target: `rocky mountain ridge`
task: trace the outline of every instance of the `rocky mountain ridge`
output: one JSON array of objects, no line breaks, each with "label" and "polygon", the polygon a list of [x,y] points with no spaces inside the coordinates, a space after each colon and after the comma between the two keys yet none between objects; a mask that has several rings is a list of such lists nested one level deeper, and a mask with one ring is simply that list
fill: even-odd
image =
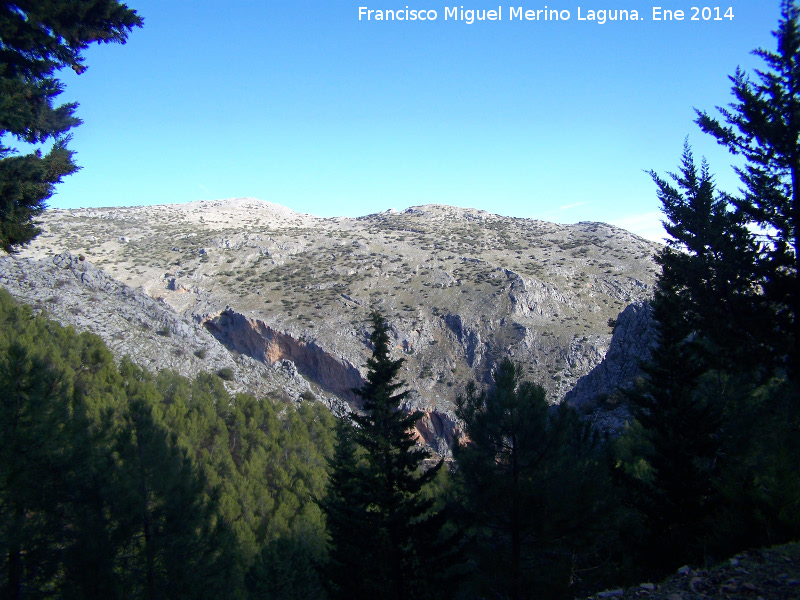
[{"label": "rocky mountain ridge", "polygon": [[[36,260],[6,256],[0,257],[0,285],[16,298],[65,325],[70,325],[81,331],[90,331],[98,335],[116,356],[129,356],[133,362],[152,371],[170,369],[190,378],[202,370],[220,373],[231,393],[248,392],[261,396],[291,399],[312,393],[308,381],[301,377],[292,363],[278,361],[269,364],[226,350],[205,328],[178,314],[162,301],[155,300],[140,290],[134,290],[109,276],[86,260],[66,252],[48,259]],[[336,399],[318,398],[336,409]]]},{"label": "rocky mountain ridge", "polygon": [[[289,395],[311,394],[332,406],[353,400],[350,390],[360,384],[368,354],[366,317],[371,309],[381,310],[390,322],[398,356],[405,358],[404,375],[411,391],[409,407],[425,410],[431,430],[421,432],[423,439],[447,440],[454,430],[453,400],[470,378],[486,383],[497,360],[507,355],[527,366],[530,378],[544,385],[551,401],[557,402],[604,359],[612,337],[608,323],[627,306],[649,299],[657,268],[652,259],[658,245],[601,222],[562,225],[434,204],[354,218],[322,218],[296,213],[285,207],[248,198],[161,206],[46,211],[41,226],[44,232],[17,258],[5,258],[0,266],[0,282],[22,300],[41,303],[65,322],[92,329],[109,339],[112,348],[151,368],[171,367],[187,374],[198,368],[233,371],[230,384],[258,393],[287,389]],[[119,299],[124,296],[145,311],[142,315],[125,305],[105,305],[108,297]],[[149,325],[152,336],[126,349]],[[66,292],[83,288],[73,303]]]}]

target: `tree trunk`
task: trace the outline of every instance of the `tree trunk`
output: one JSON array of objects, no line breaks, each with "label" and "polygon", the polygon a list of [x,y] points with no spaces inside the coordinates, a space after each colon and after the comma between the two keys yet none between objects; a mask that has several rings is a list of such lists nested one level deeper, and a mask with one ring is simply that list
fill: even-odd
[{"label": "tree trunk", "polygon": [[147,484],[142,447],[143,443],[141,433],[137,423],[137,450],[139,462],[140,480],[140,492],[142,496],[142,522],[145,545],[145,552],[146,568],[145,579],[146,583],[145,596],[149,600],[155,600],[156,596],[155,583],[155,552],[149,502],[149,489]]},{"label": "tree trunk", "polygon": [[22,596],[23,565],[22,562],[21,534],[24,522],[24,508],[18,505],[15,510],[14,519],[15,523],[13,541],[10,546],[8,557],[8,572],[7,576],[8,586],[8,597],[12,600],[19,600]]},{"label": "tree trunk", "polygon": [[512,600],[519,600],[520,596],[521,562],[521,536],[520,531],[521,527],[520,486],[520,478],[517,447],[516,440],[516,436],[512,436],[512,475],[513,479],[511,527],[511,588],[510,592]]}]

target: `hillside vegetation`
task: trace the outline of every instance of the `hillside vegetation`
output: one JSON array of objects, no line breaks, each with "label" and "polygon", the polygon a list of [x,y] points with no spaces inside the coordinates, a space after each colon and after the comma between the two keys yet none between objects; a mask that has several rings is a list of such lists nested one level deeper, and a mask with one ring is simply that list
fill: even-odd
[{"label": "hillside vegetation", "polygon": [[[271,569],[300,569],[324,552],[324,520],[313,499],[324,494],[328,459],[333,449],[333,416],[318,402],[294,406],[246,395],[229,396],[217,375],[201,374],[192,381],[166,370],[154,375],[124,360],[119,365],[96,335],[75,332],[15,304],[5,291],[0,290],[0,433],[0,532],[4,597],[53,596],[61,597],[198,598],[236,597],[244,592],[244,576],[267,577]],[[315,587],[314,580],[303,575],[302,585]]]},{"label": "hillside vegetation", "polygon": [[[784,0],[774,51],[756,50],[767,66],[752,79],[739,71],[732,77],[734,102],[717,118],[699,110],[696,124],[744,161],[738,195],[717,191],[710,167],[685,145],[676,173],[652,175],[670,239],[650,263],[648,243],[602,224],[551,225],[438,206],[352,219],[319,219],[248,199],[188,206],[54,212],[29,256],[0,263],[0,281],[18,297],[36,299],[35,311],[0,289],[0,582],[3,598],[317,598],[321,600],[405,600],[413,596],[466,599],[668,598],[797,598],[797,544],[800,534],[800,77],[800,7]],[[601,361],[608,338],[601,327],[614,328],[614,367],[594,369],[593,383],[576,386],[628,415],[623,429],[598,428],[568,402],[552,403],[581,374]],[[119,343],[116,358],[100,338],[47,319],[52,304],[60,318],[93,325],[117,343],[129,337],[141,363],[152,348],[192,375],[134,363]],[[290,384],[272,393],[235,393],[248,377]],[[135,290],[89,264],[89,256]],[[641,361],[619,357],[643,349]],[[45,282],[61,282],[62,297]]]},{"label": "hillside vegetation", "polygon": [[225,338],[231,348],[270,363],[286,356],[324,392],[342,395],[334,377],[321,378],[298,352],[284,349],[296,342],[314,345],[345,367],[362,368],[367,355],[363,325],[371,309],[378,308],[392,324],[394,342],[405,354],[407,375],[415,400],[433,408],[450,409],[458,391],[452,387],[471,378],[489,382],[491,369],[502,356],[512,355],[528,365],[546,388],[551,402],[560,401],[577,380],[600,362],[611,337],[607,323],[629,304],[651,297],[656,268],[652,257],[659,246],[603,223],[560,225],[528,219],[514,219],[479,211],[435,205],[357,218],[317,218],[250,198],[162,206],[48,211],[42,221],[43,234],[20,256],[40,259],[67,251],[85,259],[119,281],[161,300],[199,323],[218,322],[224,311],[244,316],[262,338],[267,330],[285,341],[280,352],[256,351],[253,337],[236,332]]}]

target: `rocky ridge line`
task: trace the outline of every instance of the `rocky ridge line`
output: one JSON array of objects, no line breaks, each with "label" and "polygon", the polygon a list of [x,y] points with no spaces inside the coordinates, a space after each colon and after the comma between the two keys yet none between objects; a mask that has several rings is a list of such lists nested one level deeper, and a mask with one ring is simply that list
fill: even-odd
[{"label": "rocky ridge line", "polygon": [[[0,257],[0,284],[13,296],[66,326],[72,326],[81,331],[90,331],[100,337],[117,357],[129,356],[135,364],[153,371],[170,369],[190,378],[202,370],[226,374],[225,386],[230,393],[248,392],[256,395],[296,399],[313,392],[309,383],[299,375],[291,362],[282,361],[269,365],[242,354],[231,353],[201,326],[177,314],[166,304],[119,282],[80,257],[64,253],[39,261],[9,256]],[[326,404],[335,405],[339,399],[321,397]]]},{"label": "rocky ridge line", "polygon": [[[658,246],[600,222],[560,225],[527,219],[514,219],[469,209],[432,205],[359,217],[323,219],[250,198],[164,206],[46,211],[41,227],[45,232],[20,256],[47,265],[65,251],[93,262],[109,279],[135,291],[139,303],[147,296],[161,309],[173,309],[173,317],[220,342],[229,360],[259,364],[271,374],[279,365],[300,388],[343,406],[368,357],[366,316],[376,307],[390,322],[397,355],[406,359],[402,375],[410,388],[409,407],[425,411],[429,430],[420,432],[421,439],[450,439],[454,431],[453,401],[470,379],[488,385],[495,362],[507,355],[527,368],[527,377],[545,386],[550,402],[559,402],[580,378],[602,363],[612,339],[607,323],[629,304],[648,300],[655,272],[652,255]],[[149,346],[147,352],[167,349],[175,358],[150,358],[145,367],[171,366],[191,372],[200,362],[163,343]],[[28,289],[9,290],[26,302],[60,295],[45,278],[35,294]],[[114,328],[62,309],[59,318],[102,331]],[[114,352],[136,354],[139,350],[124,351],[124,334],[114,333],[120,338]],[[273,385],[250,378],[254,393]],[[119,307],[106,313],[111,320],[127,313]],[[148,343],[137,331],[130,340],[143,347]],[[619,368],[605,379],[625,374]]]}]

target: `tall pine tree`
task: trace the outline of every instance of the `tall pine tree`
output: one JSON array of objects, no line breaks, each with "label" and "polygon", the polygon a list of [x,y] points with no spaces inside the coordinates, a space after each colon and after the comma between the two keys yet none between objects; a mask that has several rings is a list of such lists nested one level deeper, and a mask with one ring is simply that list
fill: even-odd
[{"label": "tall pine tree", "polygon": [[0,248],[9,253],[30,242],[39,232],[34,220],[45,208],[47,199],[53,195],[55,184],[78,169],[73,160],[73,152],[68,149],[69,130],[82,122],[75,116],[76,102],[55,106],[54,101],[64,88],[53,74],[67,66],[79,74],[86,70],[82,53],[93,42],[125,42],[132,28],[143,24],[136,12],[116,0],[18,0],[0,3],[0,137],[5,141],[7,134],[27,144],[53,144],[44,156],[40,149],[25,155],[19,155],[15,149],[0,142]]},{"label": "tall pine tree", "polygon": [[124,393],[114,387],[116,368],[110,355],[97,337],[87,333],[79,335],[31,313],[28,307],[17,307],[5,290],[0,290],[0,469],[0,589],[4,598],[39,597],[47,593],[68,597],[100,595],[112,598],[119,589],[113,567],[113,545],[109,535],[107,504],[104,500],[103,452],[108,449],[94,423],[95,412],[111,412]]},{"label": "tall pine tree", "polygon": [[433,500],[423,498],[422,491],[435,477],[442,463],[424,472],[420,467],[430,454],[416,445],[411,431],[422,413],[405,413],[401,405],[409,392],[400,390],[405,383],[397,379],[403,360],[390,358],[389,326],[379,313],[373,312],[370,318],[372,329],[370,340],[373,351],[368,363],[367,381],[357,393],[362,400],[362,412],[353,416],[355,427],[343,423],[339,428],[339,439],[333,463],[328,498],[323,504],[327,515],[331,549],[330,578],[334,597],[354,599],[406,599],[423,587],[429,588],[444,565],[436,563],[431,555],[437,549],[442,521],[432,513]]},{"label": "tall pine tree", "polygon": [[591,552],[592,542],[600,537],[597,528],[607,507],[607,473],[598,453],[597,439],[569,406],[549,407],[542,386],[521,380],[519,367],[506,357],[497,367],[493,375],[494,387],[479,393],[471,384],[465,396],[457,399],[457,414],[465,424],[465,442],[454,449],[467,525],[475,539],[467,553],[474,566],[470,574],[473,596],[491,598],[563,598],[582,556]]},{"label": "tall pine tree", "polygon": [[794,0],[783,0],[781,16],[777,30],[773,34],[777,41],[776,52],[760,49],[753,52],[766,62],[767,69],[756,71],[757,79],[753,80],[739,69],[731,78],[735,100],[726,108],[718,108],[724,122],[698,110],[697,124],[732,153],[745,157],[745,166],[735,168],[744,186],[742,196],[731,200],[736,212],[747,224],[759,229],[763,241],[754,278],[763,285],[763,292],[773,316],[773,326],[763,330],[762,334],[778,361],[786,364],[794,381],[800,374],[800,229],[800,105],[800,10]]},{"label": "tall pine tree", "polygon": [[753,81],[739,69],[732,78],[735,101],[721,111],[723,122],[699,110],[697,124],[733,153],[744,157],[745,165],[736,169],[744,185],[740,197],[717,193],[706,165],[697,170],[688,147],[684,151],[680,172],[672,177],[675,187],[654,174],[671,241],[657,259],[662,267],[652,307],[659,329],[659,344],[646,368],[644,385],[632,395],[650,447],[645,457],[651,469],[633,487],[645,525],[644,549],[654,565],[667,570],[682,562],[718,558],[745,547],[792,539],[798,530],[798,452],[784,449],[800,447],[798,377],[800,373],[799,333],[798,228],[800,206],[800,11],[792,0],[784,0],[777,32],[778,51],[755,50],[768,66]]},{"label": "tall pine tree", "polygon": [[792,384],[785,381],[785,356],[775,355],[776,315],[764,291],[767,281],[760,262],[763,249],[730,196],[717,192],[705,161],[699,169],[686,145],[678,174],[670,174],[674,185],[652,172],[666,218],[665,227],[672,238],[656,258],[662,268],[652,303],[659,343],[643,367],[645,378],[628,394],[647,442],[642,458],[649,467],[643,471],[619,469],[643,525],[636,560],[652,575],[662,574],[686,562],[701,562],[724,556],[746,547],[779,540],[771,532],[781,528],[788,533],[797,524],[777,515],[785,511],[787,497],[779,490],[793,488],[797,483],[775,452],[775,438],[790,444],[798,412],[792,409]]},{"label": "tall pine tree", "polygon": [[670,174],[673,184],[651,171],[665,218],[664,226],[670,237],[665,247],[655,258],[661,268],[653,306],[655,320],[661,324],[662,336],[668,336],[682,342],[692,334],[702,334],[692,345],[696,354],[692,370],[696,370],[700,359],[707,367],[716,366],[725,368],[733,363],[753,364],[756,355],[763,364],[769,361],[771,348],[765,345],[761,332],[771,324],[760,291],[761,287],[756,264],[760,246],[746,226],[746,219],[732,209],[732,197],[717,191],[707,163],[703,161],[698,169],[688,143],[684,147],[679,173]]}]

